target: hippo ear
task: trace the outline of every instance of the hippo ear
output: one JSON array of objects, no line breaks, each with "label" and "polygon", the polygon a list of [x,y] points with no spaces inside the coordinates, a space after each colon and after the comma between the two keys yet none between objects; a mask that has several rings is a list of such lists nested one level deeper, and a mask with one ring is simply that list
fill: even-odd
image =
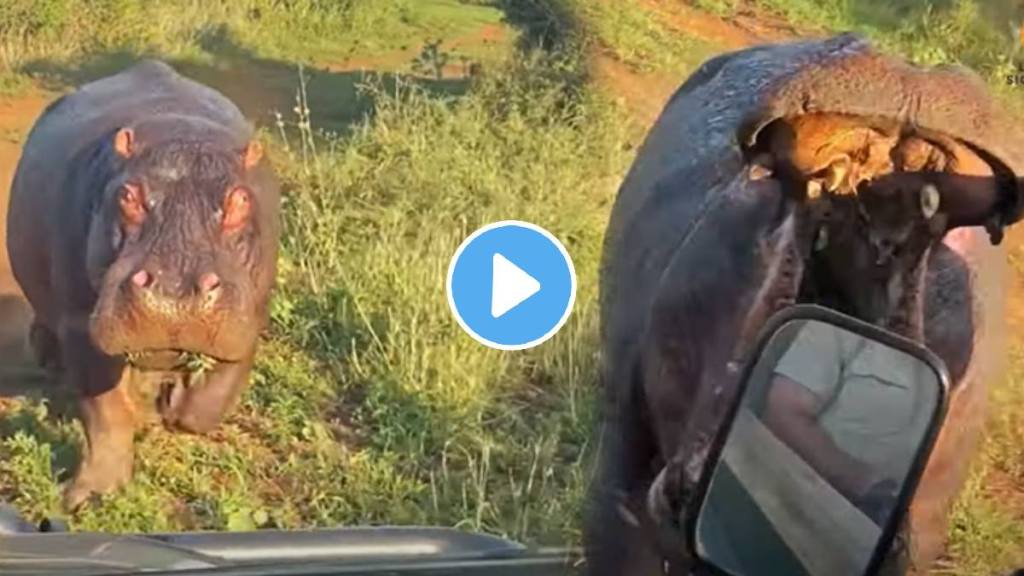
[{"label": "hippo ear", "polygon": [[263,145],[257,140],[251,140],[241,153],[244,169],[250,169],[254,167],[259,163],[263,156]]},{"label": "hippo ear", "polygon": [[134,133],[131,128],[123,127],[117,131],[114,137],[113,146],[116,153],[123,158],[128,158],[132,156],[134,152]]}]

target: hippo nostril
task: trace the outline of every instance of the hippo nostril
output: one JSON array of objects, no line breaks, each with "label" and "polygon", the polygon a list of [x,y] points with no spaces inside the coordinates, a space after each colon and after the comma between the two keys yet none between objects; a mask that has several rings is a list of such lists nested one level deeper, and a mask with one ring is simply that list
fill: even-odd
[{"label": "hippo nostril", "polygon": [[221,281],[218,275],[212,272],[208,272],[201,276],[198,282],[198,286],[201,293],[206,294],[217,290],[221,285]]},{"label": "hippo nostril", "polygon": [[153,279],[152,275],[145,270],[138,270],[131,278],[134,285],[141,288],[148,288],[152,283]]}]

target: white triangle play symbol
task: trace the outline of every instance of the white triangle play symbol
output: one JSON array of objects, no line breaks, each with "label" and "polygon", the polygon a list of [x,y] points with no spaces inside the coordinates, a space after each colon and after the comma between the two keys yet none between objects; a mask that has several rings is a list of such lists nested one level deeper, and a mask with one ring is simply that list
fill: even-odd
[{"label": "white triangle play symbol", "polygon": [[538,281],[499,253],[494,253],[493,258],[491,312],[492,317],[498,318],[517,306],[538,292],[542,286]]}]

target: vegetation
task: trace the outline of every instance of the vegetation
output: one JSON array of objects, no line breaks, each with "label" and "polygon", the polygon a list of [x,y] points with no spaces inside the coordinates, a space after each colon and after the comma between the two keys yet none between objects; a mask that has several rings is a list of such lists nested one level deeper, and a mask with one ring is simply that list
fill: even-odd
[{"label": "vegetation", "polygon": [[965,64],[994,80],[1001,80],[1008,70],[1012,71],[1021,46],[1018,34],[1021,18],[1010,0],[979,2],[975,0],[931,0],[920,2],[909,0],[888,1],[880,0],[755,0],[756,4],[777,12],[794,22],[836,31],[855,30],[872,38],[885,48],[925,65],[953,62]]},{"label": "vegetation", "polygon": [[719,50],[701,39],[683,34],[666,26],[650,10],[636,9],[622,9],[622,3],[615,0],[571,0],[569,4],[584,29],[601,48],[609,52],[616,58],[637,70],[649,72],[653,71],[678,72],[698,65]]},{"label": "vegetation", "polygon": [[[12,94],[31,88],[68,88],[149,54],[168,59],[178,68],[224,91],[261,125],[285,182],[283,247],[271,321],[250,390],[223,428],[207,438],[171,435],[154,426],[139,434],[136,482],[70,519],[73,528],[114,531],[223,530],[377,523],[439,524],[489,532],[539,544],[578,544],[580,512],[594,454],[590,436],[596,420],[596,279],[601,240],[611,200],[633,153],[628,115],[594,88],[587,62],[596,50],[643,74],[681,76],[719,48],[697,37],[679,34],[646,3],[603,0],[238,0],[221,2],[154,0],[20,0],[0,4],[0,92]],[[580,284],[575,309],[562,332],[534,350],[509,354],[481,348],[452,321],[442,287],[448,260],[462,238],[483,223],[510,218],[531,220],[553,231],[572,252]],[[996,81],[1015,64],[1014,43],[1003,31],[1009,8],[960,0],[926,3],[873,0],[756,0],[804,27],[863,30],[888,47],[925,62],[962,61]],[[1022,563],[1020,519],[989,486],[1024,492],[1024,456],[1018,444],[1024,416],[1002,407],[991,422],[984,451],[951,523],[950,573],[987,575]],[[0,495],[33,517],[60,512],[57,482],[67,479],[81,441],[81,426],[64,412],[65,399],[38,394],[0,402]],[[1024,361],[1018,361],[991,403],[995,407],[1024,405],[1019,383]],[[699,7],[727,17],[741,2],[737,0],[696,0]]]},{"label": "vegetation", "polygon": [[1024,502],[1021,495],[1024,487],[1024,452],[1019,441],[1024,427],[1024,413],[1018,408],[1024,405],[1024,388],[1020,384],[1024,378],[1024,350],[1019,343],[1011,356],[1011,369],[1005,380],[995,383],[989,401],[994,410],[986,431],[982,451],[978,456],[970,478],[954,509],[950,525],[949,557],[958,574],[1005,574],[1024,566]]}]

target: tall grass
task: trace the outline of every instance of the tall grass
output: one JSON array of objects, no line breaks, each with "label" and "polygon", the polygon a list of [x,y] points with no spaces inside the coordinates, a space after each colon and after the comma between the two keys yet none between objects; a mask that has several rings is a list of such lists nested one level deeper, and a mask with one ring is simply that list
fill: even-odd
[{"label": "tall grass", "polygon": [[[526,529],[532,505],[516,501],[540,494],[518,494],[528,486],[551,492],[536,502],[559,509],[542,513],[536,530],[573,530],[572,513],[584,484],[595,366],[594,351],[597,260],[606,212],[626,158],[617,145],[623,135],[608,106],[586,93],[567,100],[565,88],[549,71],[566,63],[555,57],[536,54],[477,84],[469,98],[453,102],[430,97],[413,87],[400,87],[397,94],[373,90],[377,103],[375,119],[346,141],[333,141],[306,162],[290,163],[289,178],[295,183],[287,212],[283,291],[275,312],[277,337],[308,352],[335,370],[337,402],[351,408],[354,426],[369,433],[362,440],[380,459],[404,459],[401,470],[428,483],[448,521],[469,521],[472,527],[508,531],[508,520]],[[443,278],[451,254],[467,233],[488,222],[510,218],[529,220],[547,228],[563,240],[574,257],[580,282],[577,306],[568,326],[549,343],[529,352],[510,354],[482,348],[453,323],[443,293]]]},{"label": "tall grass", "polygon": [[1005,18],[1011,10],[1008,1],[980,2],[973,0],[927,0],[919,2],[907,0],[754,0],[758,4],[777,12],[796,23],[825,28],[833,31],[854,30],[866,34],[886,49],[902,54],[919,63],[927,65],[954,62],[965,64],[992,79],[1001,78],[1007,67],[1012,65],[1019,42],[1015,25],[1021,22]]},{"label": "tall grass", "polygon": [[20,0],[0,3],[0,79],[13,87],[19,79],[13,74],[35,60],[71,60],[98,53],[150,54],[164,57],[209,59],[225,43],[256,56],[300,62],[336,62],[350,57],[382,52],[414,49],[428,39],[475,31],[481,24],[497,24],[501,13],[489,7],[464,5],[455,0],[243,0]]}]

